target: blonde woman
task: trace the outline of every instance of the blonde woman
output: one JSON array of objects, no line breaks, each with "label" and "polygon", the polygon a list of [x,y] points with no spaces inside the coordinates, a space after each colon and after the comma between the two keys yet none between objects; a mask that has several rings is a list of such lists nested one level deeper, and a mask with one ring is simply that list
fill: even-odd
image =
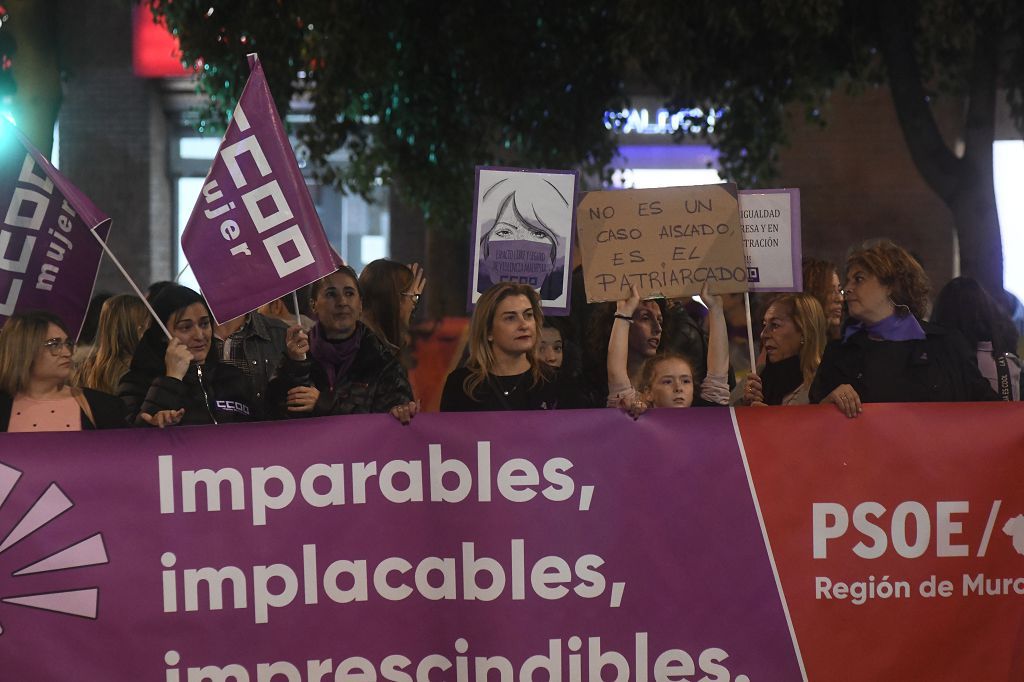
[{"label": "blonde woman", "polygon": [[75,343],[69,338],[68,331],[60,319],[48,312],[36,311],[12,315],[0,331],[0,431],[9,432],[53,431],[76,431],[127,426],[126,411],[120,400],[98,390],[71,388],[72,359]]},{"label": "blonde woman", "polygon": [[470,355],[467,363],[449,374],[443,391],[440,408],[442,412],[562,409],[582,406],[580,396],[575,386],[538,358],[537,351],[543,319],[538,293],[529,285],[502,282],[489,288],[477,301],[470,327]]},{"label": "blonde woman", "polygon": [[105,301],[101,310],[94,352],[82,364],[76,372],[75,381],[77,385],[114,394],[121,378],[129,369],[133,353],[149,321],[149,315],[143,302],[134,295],[117,295]]},{"label": "blonde woman", "polygon": [[774,405],[805,405],[809,403],[808,394],[826,344],[829,325],[818,299],[809,293],[783,294],[774,299],[765,312],[761,340],[762,352],[766,362],[759,372],[748,375],[739,404],[755,406]]}]

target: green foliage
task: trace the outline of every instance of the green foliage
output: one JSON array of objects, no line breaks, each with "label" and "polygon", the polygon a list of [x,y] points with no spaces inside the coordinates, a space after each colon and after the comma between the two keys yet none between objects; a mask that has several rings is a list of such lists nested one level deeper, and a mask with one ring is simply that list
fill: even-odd
[{"label": "green foliage", "polygon": [[307,105],[310,121],[296,130],[321,178],[365,195],[380,183],[389,183],[425,212],[431,225],[459,233],[466,227],[471,206],[473,167],[478,164],[560,168],[578,166],[603,176],[616,142],[602,125],[603,112],[624,107],[627,91],[658,91],[670,107],[725,110],[711,131],[706,121],[694,121],[696,133],[717,147],[724,174],[747,188],[768,185],[776,172],[777,150],[785,141],[789,116],[796,112],[824,126],[823,105],[838,84],[851,88],[884,81],[887,74],[879,55],[885,27],[879,16],[884,2],[897,2],[911,16],[908,44],[913,44],[927,93],[964,96],[971,81],[972,55],[979,41],[1000,41],[1000,79],[1019,127],[1024,123],[1024,4],[1007,0],[764,0],[758,3],[723,3],[716,0],[623,0],[617,3],[569,3],[502,0],[480,3],[325,0],[277,0],[254,4],[241,0],[155,0],[154,12],[167,18],[189,62],[203,58],[199,84],[212,100],[203,126],[221,127],[248,74],[245,53],[259,52],[280,110],[296,95]]},{"label": "green foliage", "polygon": [[390,184],[423,210],[430,224],[456,233],[466,230],[472,202],[473,167],[478,164],[560,168],[580,166],[602,174],[615,148],[602,122],[604,110],[623,107],[622,55],[609,47],[607,37],[616,31],[617,18],[611,10],[499,0],[491,3],[354,2],[350,0],[277,0],[274,7],[231,0],[176,0],[155,6],[180,39],[187,61],[203,58],[200,86],[212,99],[205,126],[221,126],[247,77],[246,52],[258,52],[281,112],[294,93],[308,106],[310,121],[296,130],[321,178],[365,195],[380,183]]}]

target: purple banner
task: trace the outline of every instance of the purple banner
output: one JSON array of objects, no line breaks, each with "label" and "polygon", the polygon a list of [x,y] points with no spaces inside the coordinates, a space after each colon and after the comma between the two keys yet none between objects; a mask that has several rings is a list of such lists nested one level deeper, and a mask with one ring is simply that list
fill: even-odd
[{"label": "purple banner", "polygon": [[799,680],[796,655],[748,486],[729,411],[663,410],[635,422],[613,411],[461,415],[422,414],[407,428],[381,415],[314,419],[296,422],[46,435],[0,434],[0,652],[5,680],[348,680],[596,680],[680,680]]},{"label": "purple banner", "polygon": [[327,239],[269,91],[264,72],[258,60],[251,60],[252,71],[181,239],[182,248],[215,318],[220,322],[238,317],[333,272],[341,264]]},{"label": "purple banner", "polygon": [[4,120],[0,124],[0,214],[4,223],[0,228],[0,326],[14,313],[34,309],[46,309],[58,315],[67,326],[72,337],[76,339],[81,329],[92,293],[103,251],[90,229],[105,241],[110,229],[109,219],[43,157],[15,126]]}]

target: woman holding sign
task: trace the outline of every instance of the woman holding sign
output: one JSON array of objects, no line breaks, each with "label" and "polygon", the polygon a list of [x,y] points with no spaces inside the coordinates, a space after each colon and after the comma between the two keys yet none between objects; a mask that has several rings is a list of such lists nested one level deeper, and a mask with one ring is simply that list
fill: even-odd
[{"label": "woman holding sign", "polygon": [[765,313],[761,337],[762,350],[765,357],[765,363],[758,373],[752,373],[747,376],[739,404],[751,406],[780,405],[804,405],[809,403],[808,393],[821,359],[826,342],[828,323],[818,300],[809,293],[783,294],[773,299]]},{"label": "woman holding sign", "polygon": [[48,312],[37,311],[12,315],[0,331],[0,432],[75,431],[128,426],[125,408],[116,397],[99,391],[71,387],[72,357],[75,345],[61,320]]},{"label": "woman holding sign", "polygon": [[919,263],[902,248],[887,239],[859,248],[848,257],[845,294],[849,318],[841,340],[829,342],[810,390],[810,402],[833,403],[846,417],[856,417],[863,411],[862,404],[873,402],[938,402],[996,400],[997,396],[979,372],[971,349],[960,334],[922,321],[928,302],[929,282]]},{"label": "woman holding sign", "polygon": [[583,407],[576,385],[538,358],[537,351],[543,319],[538,292],[531,285],[502,282],[488,289],[477,302],[470,327],[470,355],[466,365],[450,373],[444,386],[440,408],[442,412],[559,409]]},{"label": "woman holding sign", "polygon": [[653,354],[640,366],[635,387],[630,378],[628,364],[633,326],[637,324],[635,312],[643,306],[637,288],[631,286],[631,297],[618,301],[608,348],[608,407],[622,407],[635,417],[650,407],[668,407],[681,408],[693,406],[727,405],[729,396],[728,376],[729,364],[728,338],[721,296],[710,296],[706,283],[700,296],[709,310],[709,338],[706,376],[700,386],[699,395],[695,396],[695,379],[694,360],[670,351]]}]

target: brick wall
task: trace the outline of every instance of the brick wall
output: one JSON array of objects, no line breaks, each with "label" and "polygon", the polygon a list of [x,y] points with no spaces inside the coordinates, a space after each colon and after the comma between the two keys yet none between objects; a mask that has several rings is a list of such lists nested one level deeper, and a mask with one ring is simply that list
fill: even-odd
[{"label": "brick wall", "polygon": [[[132,69],[131,15],[125,3],[119,0],[83,0],[59,3],[58,24],[61,41],[61,63],[65,74],[64,95],[60,113],[60,164],[62,172],[113,219],[109,246],[143,289],[152,279],[170,276],[170,187],[166,175],[166,126],[155,84],[134,76]],[[105,259],[95,291],[125,292],[129,288],[115,267]]]}]

